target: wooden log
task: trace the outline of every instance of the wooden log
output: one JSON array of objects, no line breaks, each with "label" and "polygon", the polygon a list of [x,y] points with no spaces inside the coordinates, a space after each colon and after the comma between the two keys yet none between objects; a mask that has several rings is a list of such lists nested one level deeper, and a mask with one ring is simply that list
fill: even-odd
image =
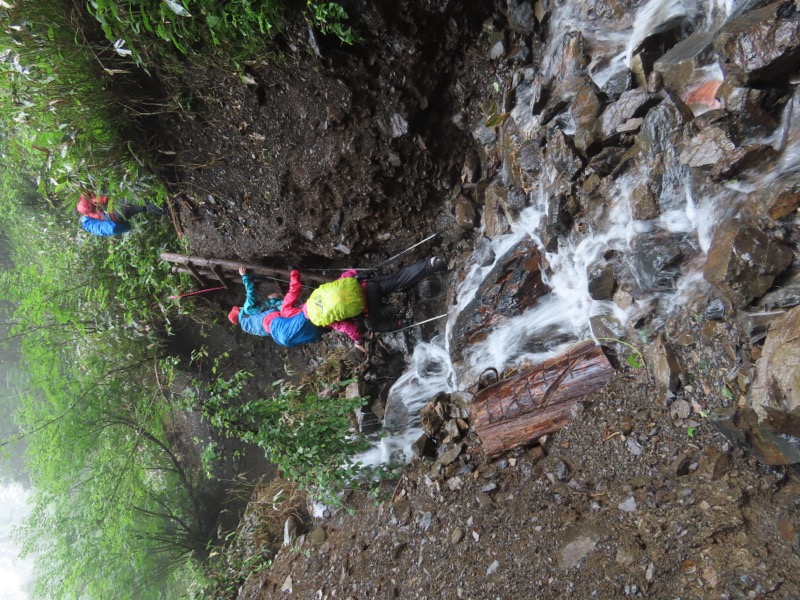
[{"label": "wooden log", "polygon": [[205,281],[198,270],[190,263],[186,265],[185,269],[194,276],[197,281],[202,285],[205,285]]},{"label": "wooden log", "polygon": [[227,289],[229,289],[229,284],[221,269],[215,266],[211,266],[211,271],[214,275],[217,280]]},{"label": "wooden log", "polygon": [[484,450],[488,456],[494,456],[518,446],[529,443],[544,435],[564,427],[568,421],[574,405],[586,395],[603,387],[614,374],[614,370],[600,347],[591,340],[574,346],[562,354],[513,377],[499,382],[477,392],[471,408],[472,424],[481,440]]},{"label": "wooden log", "polygon": [[[209,259],[201,257],[182,255],[176,253],[164,252],[160,256],[164,261],[176,264],[187,265],[191,264],[197,267],[204,267],[210,269],[216,267],[235,272],[243,265],[254,274],[283,279],[289,281],[289,271],[285,269],[274,268],[228,260],[218,259]],[[306,273],[301,270],[302,274],[302,280],[306,282],[319,283],[330,281],[330,278],[310,273]]]}]

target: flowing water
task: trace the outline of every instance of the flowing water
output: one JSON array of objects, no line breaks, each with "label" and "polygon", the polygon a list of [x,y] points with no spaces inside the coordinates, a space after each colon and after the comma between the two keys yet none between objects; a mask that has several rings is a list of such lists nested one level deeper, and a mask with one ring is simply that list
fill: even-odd
[{"label": "flowing water", "polygon": [[[785,110],[782,124],[770,140],[751,140],[769,143],[781,152],[779,168],[763,173],[752,173],[735,184],[711,185],[679,162],[678,151],[667,139],[672,125],[667,113],[651,110],[642,129],[649,128],[653,142],[650,151],[664,165],[659,197],[660,216],[645,222],[631,219],[629,199],[634,189],[648,179],[647,159],[618,179],[607,197],[605,211],[592,230],[561,236],[556,251],[544,253],[549,267],[542,277],[553,291],[526,312],[496,327],[484,341],[470,346],[459,364],[451,362],[451,336],[458,314],[470,303],[484,278],[509,250],[528,237],[541,244],[542,228],[556,174],[552,168],[543,167],[537,188],[529,193],[529,205],[512,225],[511,233],[492,240],[496,261],[488,267],[470,263],[458,287],[443,336],[415,348],[408,370],[391,389],[389,403],[401,401],[407,409],[409,426],[382,439],[381,446],[362,458],[367,464],[410,456],[410,444],[421,434],[417,413],[438,391],[452,392],[471,388],[487,367],[501,371],[517,365],[540,362],[579,340],[596,337],[589,321],[596,315],[611,315],[623,325],[633,316],[656,307],[656,325],[663,324],[674,309],[706,295],[708,288],[702,277],[702,264],[716,224],[739,214],[750,191],[767,186],[778,177],[800,177],[800,97],[796,94]],[[542,71],[551,71],[563,36],[580,30],[593,58],[588,72],[599,86],[621,69],[629,68],[634,51],[647,37],[679,23],[699,31],[715,31],[730,17],[747,8],[753,2],[728,0],[706,0],[705,4],[676,0],[652,0],[641,4],[632,19],[611,25],[587,17],[588,7],[581,2],[567,2],[558,7],[551,21],[555,28],[542,63]],[[612,301],[594,301],[588,293],[587,267],[611,250],[622,257],[623,271],[620,283],[637,289],[635,300],[627,309]],[[668,278],[654,278],[639,270],[634,250],[636,244],[657,234],[679,240],[685,252],[682,262]],[[722,71],[715,63],[698,70],[683,96],[696,115],[716,107],[714,95],[722,79]],[[522,83],[516,89],[517,105],[511,113],[522,140],[539,124],[531,109],[538,96],[533,85]],[[525,351],[529,347],[545,348],[537,352]]]}]

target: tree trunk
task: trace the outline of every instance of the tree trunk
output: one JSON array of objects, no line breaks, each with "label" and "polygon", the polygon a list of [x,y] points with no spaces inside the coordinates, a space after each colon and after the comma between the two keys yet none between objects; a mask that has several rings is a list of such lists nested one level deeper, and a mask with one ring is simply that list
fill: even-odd
[{"label": "tree trunk", "polygon": [[574,405],[586,395],[604,386],[615,372],[604,354],[602,348],[590,340],[572,347],[564,353],[513,377],[499,382],[480,391],[476,395],[471,409],[472,425],[480,438],[485,452],[489,457],[533,441],[566,425]]}]

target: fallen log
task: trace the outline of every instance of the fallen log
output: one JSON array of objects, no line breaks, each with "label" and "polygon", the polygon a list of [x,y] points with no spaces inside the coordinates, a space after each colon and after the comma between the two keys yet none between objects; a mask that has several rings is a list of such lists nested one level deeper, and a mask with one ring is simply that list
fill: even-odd
[{"label": "fallen log", "polygon": [[560,355],[546,361],[508,379],[502,380],[477,392],[471,408],[472,424],[482,443],[484,450],[488,456],[494,456],[518,446],[529,443],[544,435],[564,427],[568,421],[575,404],[588,394],[603,387],[614,374],[614,370],[600,347],[591,340],[576,345]]},{"label": "fallen log", "polygon": [[[202,267],[213,271],[216,268],[237,272],[240,266],[245,266],[250,272],[267,277],[289,280],[289,271],[284,268],[275,268],[229,260],[219,259],[208,259],[203,257],[183,255],[175,253],[164,252],[160,255],[162,260],[175,264],[187,266]],[[320,283],[329,282],[331,278],[304,272],[301,268],[302,280],[306,282]]]}]

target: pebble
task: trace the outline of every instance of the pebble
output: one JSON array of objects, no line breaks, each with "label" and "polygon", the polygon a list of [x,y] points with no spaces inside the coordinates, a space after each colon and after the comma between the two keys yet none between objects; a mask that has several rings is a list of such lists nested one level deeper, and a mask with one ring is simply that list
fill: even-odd
[{"label": "pebble", "polygon": [[492,564],[488,567],[486,575],[489,576],[493,574],[499,567],[500,565],[499,561],[496,560],[491,563]]},{"label": "pebble", "polygon": [[633,438],[629,437],[626,441],[625,444],[628,451],[635,456],[640,456],[643,450],[641,445]]},{"label": "pebble", "polygon": [[632,513],[636,511],[638,507],[635,498],[631,496],[623,502],[618,505],[618,508],[624,512]]}]

